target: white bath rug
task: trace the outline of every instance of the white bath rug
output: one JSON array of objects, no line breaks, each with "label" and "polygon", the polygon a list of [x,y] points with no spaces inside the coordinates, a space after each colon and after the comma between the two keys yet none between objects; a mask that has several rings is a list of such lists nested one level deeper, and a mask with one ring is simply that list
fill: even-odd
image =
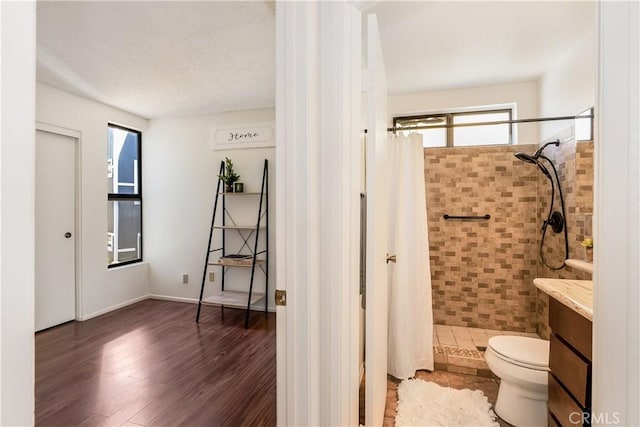
[{"label": "white bath rug", "polygon": [[486,426],[499,427],[496,417],[486,396],[479,390],[474,391],[467,389],[459,390],[447,387],[443,387],[435,383],[425,381],[421,379],[409,379],[401,382],[398,387],[398,405],[396,419],[396,426],[401,427],[408,426],[415,427],[419,426],[424,427],[439,426],[454,427],[463,426],[482,427]]}]

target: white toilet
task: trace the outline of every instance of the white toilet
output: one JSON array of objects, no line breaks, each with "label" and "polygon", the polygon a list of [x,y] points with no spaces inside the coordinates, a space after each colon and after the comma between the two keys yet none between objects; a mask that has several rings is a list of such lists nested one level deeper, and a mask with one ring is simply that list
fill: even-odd
[{"label": "white toilet", "polygon": [[549,342],[541,339],[518,336],[496,336],[489,339],[485,357],[488,366],[495,375],[501,379],[495,411],[500,418],[517,427],[532,426],[547,426],[547,418],[549,347]]}]

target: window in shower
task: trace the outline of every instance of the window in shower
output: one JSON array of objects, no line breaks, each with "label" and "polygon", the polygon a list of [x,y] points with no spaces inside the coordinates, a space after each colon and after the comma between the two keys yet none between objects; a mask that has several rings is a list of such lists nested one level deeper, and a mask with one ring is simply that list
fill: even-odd
[{"label": "window in shower", "polygon": [[[413,131],[422,134],[424,147],[452,147],[490,145],[505,145],[513,143],[513,124],[503,122],[512,120],[513,112],[511,108],[477,111],[465,111],[436,114],[428,114],[417,116],[398,117],[394,118],[394,127],[400,129],[406,129],[406,133]],[[488,123],[485,125],[476,125],[479,123]],[[416,127],[420,129],[411,130]]]},{"label": "window in shower", "polygon": [[577,115],[575,122],[575,135],[577,141],[593,141],[593,119],[594,109],[590,108]]}]

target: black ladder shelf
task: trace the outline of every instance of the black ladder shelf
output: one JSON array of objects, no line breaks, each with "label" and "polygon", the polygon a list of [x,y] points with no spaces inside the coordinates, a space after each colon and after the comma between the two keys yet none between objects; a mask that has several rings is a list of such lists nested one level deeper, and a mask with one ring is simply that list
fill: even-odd
[{"label": "black ladder shelf", "polygon": [[[268,290],[269,240],[268,195],[268,160],[264,159],[261,190],[253,193],[231,193],[225,192],[222,180],[218,178],[208,243],[196,318],[196,322],[199,322],[202,305],[237,306],[246,304],[245,323],[244,328],[248,328],[251,306],[264,298],[265,303],[264,310],[268,310]],[[237,196],[259,196],[259,200],[257,221],[255,225],[237,225],[226,207],[226,198]],[[251,273],[248,292],[225,290],[225,276],[228,270],[233,267],[251,268]],[[221,290],[216,292],[211,296],[204,298],[208,269],[213,266],[220,266],[222,270],[221,281]],[[231,254],[227,252],[226,241],[226,231],[236,231],[244,242],[236,253]],[[254,283],[256,275],[256,270],[261,270],[265,276],[265,293],[254,292]],[[222,247],[217,248],[211,248],[215,232],[221,232]],[[219,225],[216,224],[216,216],[220,199],[222,207],[222,212]],[[219,258],[212,262],[209,257],[215,252],[220,252]],[[219,177],[224,173],[224,160],[220,165]],[[264,248],[260,250],[261,235],[264,235]],[[262,259],[257,257],[263,255]]]}]

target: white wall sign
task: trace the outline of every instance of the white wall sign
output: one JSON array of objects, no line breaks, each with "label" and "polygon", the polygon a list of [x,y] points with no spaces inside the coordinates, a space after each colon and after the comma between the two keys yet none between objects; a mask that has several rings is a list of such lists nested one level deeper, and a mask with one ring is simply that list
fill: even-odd
[{"label": "white wall sign", "polygon": [[258,124],[239,127],[214,129],[212,133],[212,142],[211,146],[212,150],[219,150],[238,149],[253,148],[270,147],[274,146],[273,133],[273,124]]}]

